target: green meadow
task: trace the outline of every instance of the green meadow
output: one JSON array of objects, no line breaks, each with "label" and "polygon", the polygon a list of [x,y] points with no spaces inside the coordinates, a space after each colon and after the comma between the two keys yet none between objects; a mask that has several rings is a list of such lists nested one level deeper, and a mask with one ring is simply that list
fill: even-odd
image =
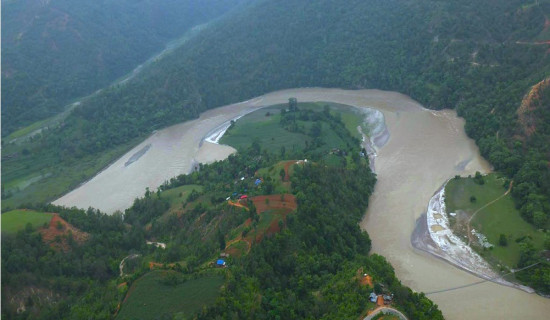
[{"label": "green meadow", "polygon": [[[471,226],[486,236],[489,242],[494,245],[493,249],[483,252],[491,262],[503,263],[509,267],[515,267],[520,257],[520,244],[515,240],[530,238],[537,249],[542,249],[544,240],[544,234],[536,229],[522,218],[510,194],[503,196],[507,190],[504,186],[504,178],[498,174],[490,174],[484,177],[485,183],[481,185],[474,182],[474,178],[465,178],[451,179],[445,189],[447,212],[454,212],[462,210],[471,215],[480,209],[471,222]],[[507,237],[507,246],[498,245],[501,233]],[[471,196],[477,199],[471,202]]]},{"label": "green meadow", "polygon": [[[234,126],[225,133],[220,142],[220,143],[232,146],[237,149],[249,147],[254,141],[258,141],[262,149],[266,149],[271,152],[280,153],[282,146],[289,152],[304,150],[308,143],[312,143],[312,137],[301,132],[290,132],[280,125],[281,117],[281,109],[286,108],[288,105],[275,105],[270,107],[264,108],[251,113],[236,121]],[[325,105],[329,105],[333,114],[339,113],[344,125],[355,138],[361,138],[356,128],[363,123],[363,116],[348,106],[320,102],[316,103],[298,103],[299,110],[312,110],[320,113]],[[320,121],[321,125],[321,135],[322,145],[311,152],[316,152],[325,153],[333,148],[346,148],[350,141],[344,141],[330,126],[330,124],[324,121]],[[310,131],[314,121],[308,121],[296,120],[298,126],[304,129],[306,133]]]},{"label": "green meadow", "polygon": [[1,215],[1,229],[2,233],[11,234],[24,229],[29,222],[34,229],[41,227],[45,224],[49,224],[52,217],[52,213],[47,213],[39,212],[31,210],[15,210],[6,212]]}]

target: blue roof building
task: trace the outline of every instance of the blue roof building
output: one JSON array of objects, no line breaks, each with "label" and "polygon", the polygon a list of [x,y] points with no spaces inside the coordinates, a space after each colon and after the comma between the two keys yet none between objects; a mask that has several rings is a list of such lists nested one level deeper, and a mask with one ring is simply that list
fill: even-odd
[{"label": "blue roof building", "polygon": [[377,295],[373,292],[372,291],[369,297],[369,300],[374,303],[378,302],[377,301]]}]

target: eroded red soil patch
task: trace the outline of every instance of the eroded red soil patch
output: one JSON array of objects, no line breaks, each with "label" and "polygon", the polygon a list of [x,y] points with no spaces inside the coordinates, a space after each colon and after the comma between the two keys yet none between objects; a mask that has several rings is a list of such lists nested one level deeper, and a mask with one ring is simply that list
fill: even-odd
[{"label": "eroded red soil patch", "polygon": [[544,89],[550,85],[550,77],[533,86],[527,95],[523,99],[520,107],[517,112],[518,114],[519,121],[523,130],[523,134],[528,137],[529,137],[536,131],[538,119],[534,112],[539,106],[539,102],[541,97],[541,93]]},{"label": "eroded red soil patch", "polygon": [[149,269],[152,270],[157,269],[172,268],[176,266],[176,263],[161,263],[150,261],[149,264]]},{"label": "eroded red soil patch", "polygon": [[89,238],[89,234],[78,229],[70,224],[64,220],[58,215],[54,214],[52,218],[48,227],[40,230],[41,235],[44,242],[50,244],[53,248],[62,250],[67,252],[70,248],[68,238],[71,236],[76,243],[81,244]]},{"label": "eroded red soil patch", "polygon": [[242,208],[243,208],[248,211],[249,210],[242,202],[241,204],[241,200],[235,202],[231,200],[228,200],[228,204],[231,206]]},{"label": "eroded red soil patch", "polygon": [[258,213],[260,214],[268,210],[275,209],[287,209],[289,213],[297,208],[297,204],[295,196],[291,194],[278,194],[274,195],[270,195],[258,196],[251,198],[251,199],[255,206]]},{"label": "eroded red soil patch", "polygon": [[290,180],[289,167],[297,163],[296,161],[292,160],[284,163],[284,166],[285,176],[283,180],[288,182]]},{"label": "eroded red soil patch", "polygon": [[[251,248],[251,244],[249,240],[240,236],[239,237],[231,241],[226,245],[226,249],[223,251],[227,254],[233,257],[239,257],[243,255],[244,253],[248,253],[249,252]],[[247,247],[246,252],[244,252],[235,246],[231,246],[234,244],[241,241],[245,243]]]}]

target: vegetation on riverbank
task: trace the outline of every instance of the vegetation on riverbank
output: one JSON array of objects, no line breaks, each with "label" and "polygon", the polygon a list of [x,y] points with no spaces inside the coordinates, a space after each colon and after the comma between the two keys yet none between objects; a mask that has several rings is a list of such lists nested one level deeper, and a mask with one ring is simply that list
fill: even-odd
[{"label": "vegetation on riverbank", "polygon": [[486,176],[476,175],[476,177],[458,178],[450,179],[445,188],[445,199],[447,214],[452,213],[457,214],[450,217],[454,232],[458,234],[498,270],[506,274],[512,269],[520,269],[538,261],[542,265],[520,272],[517,278],[538,290],[545,293],[550,289],[550,283],[542,278],[550,269],[543,251],[550,249],[550,236],[543,230],[537,229],[522,219],[520,212],[516,208],[513,198],[509,193],[510,181],[500,174],[493,173]]},{"label": "vegetation on riverbank", "polygon": [[327,155],[331,153],[357,146],[361,142],[357,138],[357,126],[362,125],[364,116],[347,106],[321,102],[317,103],[298,103],[289,110],[289,105],[284,104],[261,109],[251,113],[236,121],[226,132],[220,141],[220,143],[229,145],[237,149],[250,146],[252,142],[258,143],[262,148],[272,153],[290,154],[303,153],[307,159],[308,155],[320,154]]},{"label": "vegetation on riverbank", "polygon": [[[46,319],[81,318],[111,319],[118,312],[121,319],[137,313],[149,316],[151,310],[140,312],[152,293],[199,297],[193,309],[181,309],[182,299],[165,299],[159,305],[164,307],[161,315],[169,319],[178,318],[180,311],[195,313],[199,319],[222,318],[255,318],[261,315],[285,318],[340,318],[359,317],[368,307],[369,288],[358,281],[356,275],[359,268],[370,274],[376,290],[394,294],[393,305],[413,319],[442,319],[441,312],[428,298],[401,285],[391,266],[382,256],[370,255],[370,238],[357,226],[366,208],[376,180],[366,158],[352,157],[333,166],[322,165],[323,154],[314,153],[309,161],[294,166],[283,174],[271,175],[269,168],[291,161],[279,153],[272,153],[255,143],[227,159],[208,165],[201,165],[197,172],[172,178],[156,191],[148,191],[121,215],[106,216],[92,209],[86,211],[50,206],[41,208],[49,212],[58,212],[63,219],[91,236],[83,243],[68,242],[70,246],[66,252],[47,246],[33,230],[25,230],[11,236],[2,234],[2,293],[2,317],[15,319],[29,317]],[[225,275],[224,288],[217,299],[213,283],[207,294],[190,285],[210,271]],[[141,257],[127,260],[126,275],[119,279],[119,261],[133,253],[139,253]],[[290,194],[273,194],[274,179],[288,184]],[[162,273],[169,275],[159,283],[154,281],[139,289],[144,279],[150,280]],[[210,270],[223,252],[227,267]],[[337,128],[346,126],[330,114],[324,119]],[[359,144],[350,146],[347,154],[359,154]],[[163,242],[165,248],[146,244],[146,241]],[[37,292],[46,292],[55,299],[45,300]],[[344,142],[351,138],[351,134],[344,129]],[[303,159],[304,153],[297,152],[292,155]],[[17,308],[24,305],[26,309],[18,314]],[[178,279],[190,279],[181,284]],[[8,300],[12,296],[18,296],[17,300]],[[207,300],[210,306],[200,305]]]}]

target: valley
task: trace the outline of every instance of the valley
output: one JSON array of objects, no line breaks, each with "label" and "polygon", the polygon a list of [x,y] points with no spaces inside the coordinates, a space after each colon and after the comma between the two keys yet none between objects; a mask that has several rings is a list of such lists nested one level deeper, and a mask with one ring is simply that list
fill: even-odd
[{"label": "valley", "polygon": [[[376,108],[383,113],[390,137],[386,144],[377,151],[376,170],[378,181],[367,212],[360,225],[372,236],[374,251],[387,257],[404,283],[419,291],[430,292],[477,282],[478,278],[420,251],[413,249],[410,242],[416,219],[425,211],[429,198],[447,179],[457,174],[468,175],[477,171],[490,172],[489,164],[481,157],[473,141],[467,138],[463,130],[464,121],[448,110],[436,111],[427,110],[411,99],[398,93],[375,90],[350,90],[311,88],[303,88],[273,92],[241,103],[230,105],[205,112],[198,119],[161,130],[138,146],[86,184],[59,199],[54,203],[80,207],[97,206],[109,212],[128,206],[134,197],[141,195],[146,187],[155,188],[174,175],[191,171],[201,149],[208,145],[209,153],[200,160],[207,162],[223,159],[234,151],[224,146],[201,142],[211,130],[244,114],[265,106],[287,102],[292,96],[302,102],[326,101],[360,107]],[[429,295],[441,308],[448,319],[459,319],[465,316],[475,318],[482,314],[497,318],[507,316],[518,317],[523,316],[534,317],[550,310],[550,306],[544,298],[489,282],[459,290]],[[152,144],[151,149],[136,162],[127,168],[122,165],[128,158],[147,144]]]},{"label": "valley", "polygon": [[408,319],[412,320],[473,319],[541,319],[550,311],[550,0],[397,0],[377,1],[241,0],[111,1],[24,0],[2,2],[2,207],[1,319],[166,319]]}]

